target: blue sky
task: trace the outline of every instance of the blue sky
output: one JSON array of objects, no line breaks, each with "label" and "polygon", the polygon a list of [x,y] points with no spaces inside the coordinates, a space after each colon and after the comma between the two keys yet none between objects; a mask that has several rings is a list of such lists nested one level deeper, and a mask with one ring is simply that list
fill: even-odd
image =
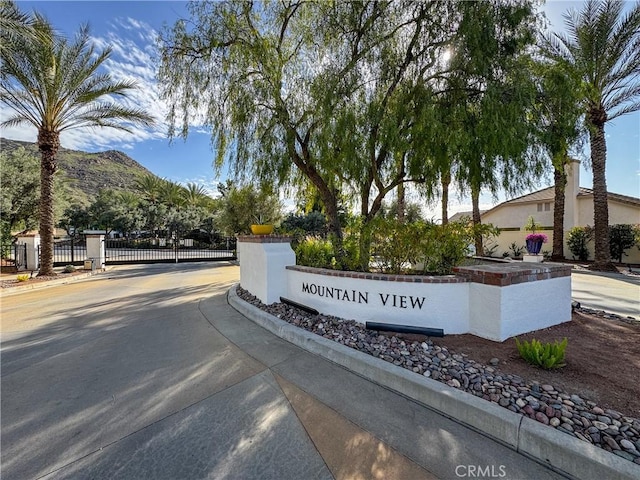
[{"label": "blue sky", "polygon": [[[105,68],[116,78],[134,79],[141,87],[132,98],[134,103],[149,110],[161,120],[154,129],[138,129],[132,135],[110,129],[82,130],[67,133],[62,136],[62,145],[66,148],[94,151],[113,149],[122,150],[157,175],[182,183],[195,182],[203,185],[213,192],[217,181],[212,166],[213,153],[210,148],[208,133],[202,129],[192,130],[186,142],[177,138],[171,145],[166,136],[166,126],[163,122],[165,107],[158,97],[158,88],[155,81],[154,39],[164,24],[171,24],[180,17],[188,17],[185,1],[18,1],[22,10],[42,12],[63,34],[72,35],[82,23],[89,23],[94,41],[99,47],[112,46],[113,54]],[[611,121],[606,128],[608,154],[607,161],[607,182],[609,191],[640,197],[640,112]],[[579,9],[583,2],[552,0],[547,2],[545,10],[554,30],[562,27],[562,13],[570,8]],[[3,129],[0,134],[5,137],[35,142],[36,131],[23,127],[18,129]],[[458,198],[449,203],[451,212],[471,209],[467,198]],[[581,186],[591,187],[591,172],[582,167]],[[496,203],[488,196],[481,199],[484,209]],[[550,185],[550,180],[540,182],[540,188]],[[434,206],[433,212],[437,215],[440,207]],[[588,158],[588,147],[583,154]]]}]

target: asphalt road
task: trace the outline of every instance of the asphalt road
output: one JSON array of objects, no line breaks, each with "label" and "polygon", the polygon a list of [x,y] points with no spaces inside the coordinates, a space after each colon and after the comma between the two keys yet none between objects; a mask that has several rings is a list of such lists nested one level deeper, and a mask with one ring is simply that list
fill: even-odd
[{"label": "asphalt road", "polygon": [[1,311],[1,462],[3,479],[57,478],[250,479],[454,479],[482,469],[506,479],[553,479],[559,476],[530,459],[412,401],[276,337],[241,316],[227,304],[226,291],[239,277],[238,267],[198,263],[121,267],[81,282],[1,297]]},{"label": "asphalt road", "polygon": [[584,271],[573,271],[572,276],[572,300],[578,301],[582,306],[624,316],[631,316],[640,320],[640,276],[632,276],[619,274],[599,273]]}]

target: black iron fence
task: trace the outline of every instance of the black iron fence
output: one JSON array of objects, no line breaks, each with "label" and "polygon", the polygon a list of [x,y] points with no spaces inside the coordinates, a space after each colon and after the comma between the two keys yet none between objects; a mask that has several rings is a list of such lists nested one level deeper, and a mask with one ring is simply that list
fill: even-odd
[{"label": "black iron fence", "polygon": [[27,249],[26,244],[8,244],[0,246],[0,254],[3,267],[12,267],[19,271],[27,268]]},{"label": "black iron fence", "polygon": [[[204,261],[213,261],[236,260],[236,237],[220,238],[218,242],[204,242],[199,240],[186,238],[177,240],[161,238],[144,238],[132,239],[122,238],[105,240],[106,264],[153,263],[170,263]],[[54,242],[53,256],[54,266],[82,265],[88,257],[86,240],[82,234],[75,237]],[[4,265],[17,263],[26,265],[26,245],[8,245],[1,247]]]}]

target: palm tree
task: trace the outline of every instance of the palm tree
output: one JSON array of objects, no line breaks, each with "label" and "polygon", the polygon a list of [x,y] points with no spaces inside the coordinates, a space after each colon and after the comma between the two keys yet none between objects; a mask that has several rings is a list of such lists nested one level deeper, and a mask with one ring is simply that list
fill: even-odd
[{"label": "palm tree", "polygon": [[161,196],[161,192],[164,184],[164,179],[160,178],[153,174],[149,173],[139,178],[135,182],[135,187],[145,200],[152,204],[155,204],[159,202]]},{"label": "palm tree", "polygon": [[41,192],[39,212],[40,232],[42,238],[40,275],[55,275],[53,268],[53,244],[54,222],[53,199],[53,181],[57,166],[56,154],[60,146],[60,134],[69,129],[92,127],[110,127],[130,132],[129,125],[136,124],[148,126],[154,122],[152,117],[140,109],[125,107],[109,100],[110,96],[125,97],[128,91],[135,87],[134,82],[116,82],[107,73],[98,73],[98,68],[110,57],[111,49],[96,52],[89,39],[89,31],[86,26],[81,28],[73,42],[58,37],[49,23],[39,17],[36,27],[40,34],[37,38],[16,38],[16,47],[2,53],[2,74],[0,80],[0,102],[14,112],[1,126],[33,125],[38,131],[37,143],[41,154]]},{"label": "palm tree", "polygon": [[206,207],[211,199],[207,194],[206,189],[201,185],[199,185],[191,182],[187,184],[185,189],[183,192],[184,199],[187,206],[194,207]]},{"label": "palm tree", "polygon": [[183,207],[186,203],[184,192],[185,192],[185,188],[175,182],[169,180],[163,179],[160,188],[160,201],[169,207]]},{"label": "palm tree", "polygon": [[594,222],[595,258],[592,270],[616,270],[611,261],[608,232],[608,198],[606,184],[606,150],[605,123],[620,116],[640,109],[640,84],[637,79],[640,68],[640,3],[634,4],[628,13],[623,14],[623,2],[619,0],[588,0],[581,12],[571,11],[565,14],[566,34],[555,34],[547,38],[546,52],[549,57],[563,65],[568,72],[581,80],[579,91],[583,101],[589,130],[593,176]]}]

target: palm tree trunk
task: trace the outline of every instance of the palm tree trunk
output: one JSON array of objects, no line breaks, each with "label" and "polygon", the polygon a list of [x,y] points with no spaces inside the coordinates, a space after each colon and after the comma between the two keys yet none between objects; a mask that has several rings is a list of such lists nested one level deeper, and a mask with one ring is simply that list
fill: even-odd
[{"label": "palm tree trunk", "polygon": [[[472,218],[474,226],[481,224],[481,218],[479,206],[479,199],[480,189],[476,187],[472,186],[471,188],[472,210]],[[482,235],[476,233],[475,238],[475,245],[476,255],[482,256],[484,254],[483,247],[483,242]]]},{"label": "palm tree trunk", "polygon": [[41,182],[40,186],[39,221],[39,230],[41,239],[40,263],[38,276],[51,276],[55,275],[53,268],[54,226],[54,195],[53,191],[54,175],[57,169],[55,156],[60,146],[59,134],[55,132],[45,131],[40,130],[38,136],[38,145],[41,155]]},{"label": "palm tree trunk", "polygon": [[566,174],[564,170],[564,161],[559,164],[554,166],[554,212],[553,235],[553,241],[552,260],[557,261],[564,259],[564,220],[565,198],[565,189],[567,181]]},{"label": "palm tree trunk", "polygon": [[592,124],[590,131],[591,158],[593,174],[594,232],[595,260],[590,269],[600,271],[617,271],[611,262],[609,242],[608,199],[606,180],[606,143],[604,129],[607,114],[602,110],[591,111],[589,116]]}]

